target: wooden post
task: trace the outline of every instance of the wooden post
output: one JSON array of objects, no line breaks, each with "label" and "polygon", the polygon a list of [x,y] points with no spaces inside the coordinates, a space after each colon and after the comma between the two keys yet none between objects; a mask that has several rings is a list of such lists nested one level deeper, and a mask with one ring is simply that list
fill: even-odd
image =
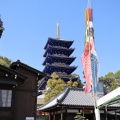
[{"label": "wooden post", "polygon": [[49,120],[51,120],[51,112],[49,112]]},{"label": "wooden post", "polygon": [[83,115],[84,118],[84,108],[82,109]]},{"label": "wooden post", "polygon": [[105,106],[105,120],[107,120],[107,106]]},{"label": "wooden post", "polygon": [[61,107],[61,120],[63,120],[63,111]]},{"label": "wooden post", "polygon": [[95,120],[95,115],[94,110],[92,110],[93,112],[93,120]]},{"label": "wooden post", "polygon": [[67,107],[65,110],[66,120],[67,120]]},{"label": "wooden post", "polygon": [[115,120],[117,120],[117,113],[115,109]]},{"label": "wooden post", "polygon": [[55,112],[53,112],[53,120],[55,120]]}]

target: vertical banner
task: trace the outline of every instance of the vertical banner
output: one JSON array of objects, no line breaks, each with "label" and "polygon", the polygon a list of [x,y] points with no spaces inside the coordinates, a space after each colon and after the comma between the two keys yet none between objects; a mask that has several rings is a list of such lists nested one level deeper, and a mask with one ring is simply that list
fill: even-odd
[{"label": "vertical banner", "polygon": [[85,92],[91,92],[92,90],[93,94],[93,99],[94,103],[95,113],[96,120],[100,120],[100,114],[99,109],[95,109],[97,108],[97,92],[98,76],[98,66],[99,68],[98,62],[98,58],[95,47],[94,40],[94,34],[93,21],[92,12],[92,8],[87,8],[86,11],[86,27],[85,40],[84,51],[82,55],[82,63],[84,72],[84,76],[86,80]]},{"label": "vertical banner", "polygon": [[[90,92],[91,90],[95,92],[96,92],[97,88],[98,78],[98,59],[97,54],[95,49],[94,40],[94,32],[93,23],[92,10],[91,8],[87,8],[86,11],[86,27],[85,40],[84,51],[82,57],[82,63],[84,72],[84,76],[86,80],[85,92]],[[94,89],[93,87],[94,85]]]}]

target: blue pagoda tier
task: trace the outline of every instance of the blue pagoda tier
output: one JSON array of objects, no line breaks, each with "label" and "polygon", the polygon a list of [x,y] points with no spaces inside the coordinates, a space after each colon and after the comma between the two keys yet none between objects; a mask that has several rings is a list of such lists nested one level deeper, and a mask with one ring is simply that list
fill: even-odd
[{"label": "blue pagoda tier", "polygon": [[77,77],[73,77],[71,74],[76,70],[77,66],[70,66],[72,62],[77,58],[70,55],[74,52],[75,49],[70,47],[72,46],[70,45],[72,45],[74,41],[72,40],[64,40],[60,39],[60,36],[59,23],[57,23],[57,37],[56,39],[52,38],[49,37],[46,44],[44,48],[45,49],[45,53],[44,53],[43,57],[45,57],[45,59],[43,63],[43,64],[45,67],[43,71],[46,75],[46,76],[42,81],[40,84],[39,88],[37,89],[43,90],[41,89],[45,89],[46,84],[48,80],[51,76],[52,73],[55,72],[56,72],[58,76],[66,82],[70,80],[75,81],[79,78]]},{"label": "blue pagoda tier", "polygon": [[39,89],[44,89],[47,81],[50,77],[50,75],[54,72],[56,72],[58,76],[66,82],[70,80],[75,81],[79,78],[78,77],[74,77],[70,75],[76,70],[77,66],[70,66],[70,64],[77,58],[73,56],[70,56],[73,52],[75,50],[74,48],[70,48],[74,41],[72,40],[65,40],[50,38],[48,38],[48,40],[44,48],[45,50],[45,52],[43,56],[45,57],[45,59],[43,63],[43,64],[45,67],[43,71],[46,75],[46,76],[41,83],[39,87]]}]

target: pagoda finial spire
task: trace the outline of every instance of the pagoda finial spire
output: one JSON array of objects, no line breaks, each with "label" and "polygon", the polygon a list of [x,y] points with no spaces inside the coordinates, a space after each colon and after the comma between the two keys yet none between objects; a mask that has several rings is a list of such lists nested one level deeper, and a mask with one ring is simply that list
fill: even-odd
[{"label": "pagoda finial spire", "polygon": [[90,8],[91,6],[91,0],[88,0],[88,6],[86,7]]},{"label": "pagoda finial spire", "polygon": [[60,39],[60,25],[58,20],[57,25],[57,39]]}]

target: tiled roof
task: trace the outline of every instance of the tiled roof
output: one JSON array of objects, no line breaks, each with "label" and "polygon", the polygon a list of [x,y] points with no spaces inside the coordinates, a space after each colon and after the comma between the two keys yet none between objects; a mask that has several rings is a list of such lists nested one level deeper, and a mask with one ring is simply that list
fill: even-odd
[{"label": "tiled roof", "polygon": [[62,105],[67,105],[82,106],[93,106],[94,105],[93,102],[93,98],[91,93],[84,93],[84,91],[80,89],[69,89],[69,91],[67,95],[65,97],[61,102]]},{"label": "tiled roof", "polygon": [[[44,105],[40,107],[40,110],[45,110],[58,105],[66,106],[81,107],[81,106],[88,107],[94,107],[93,97],[91,93],[86,93],[82,90],[84,89],[76,88],[67,88],[66,90],[56,97]],[[111,107],[120,107],[120,104],[118,104],[110,106]]]},{"label": "tiled roof", "polygon": [[40,107],[40,111],[41,110],[47,109],[54,106],[58,104],[58,100],[62,98],[64,94],[64,92],[61,93],[61,94],[56,97],[46,104]]}]

